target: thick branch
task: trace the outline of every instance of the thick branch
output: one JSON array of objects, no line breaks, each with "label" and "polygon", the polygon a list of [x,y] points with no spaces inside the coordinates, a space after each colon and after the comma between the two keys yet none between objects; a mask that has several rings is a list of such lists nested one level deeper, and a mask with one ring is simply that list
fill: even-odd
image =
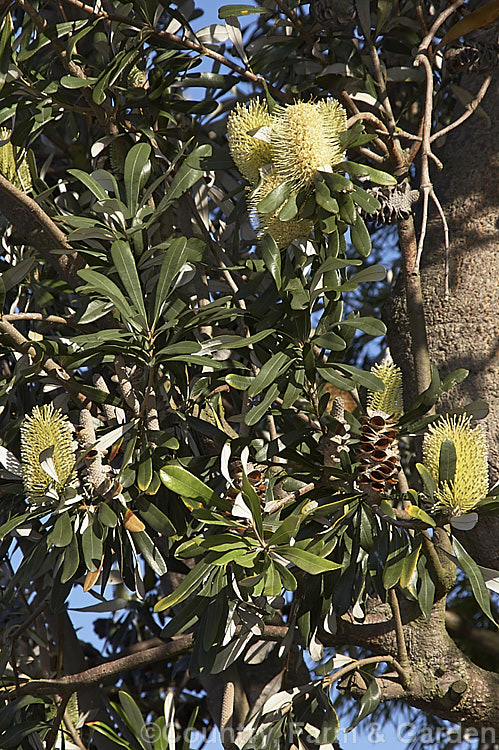
[{"label": "thick branch", "polygon": [[[14,186],[0,174],[0,198],[1,212],[14,227],[25,243],[30,245],[40,252],[44,259],[51,264],[60,276],[73,288],[81,285],[82,281],[77,274],[78,270],[84,267],[84,263],[71,248],[64,233],[58,228],[52,220],[33,199]],[[66,249],[67,254],[54,254],[54,250]]]}]

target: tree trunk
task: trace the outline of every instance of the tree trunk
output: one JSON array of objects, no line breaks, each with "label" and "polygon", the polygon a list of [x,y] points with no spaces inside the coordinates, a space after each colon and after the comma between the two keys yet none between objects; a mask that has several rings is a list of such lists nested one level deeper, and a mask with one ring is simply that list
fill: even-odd
[{"label": "tree trunk", "polygon": [[[479,114],[475,114],[448,135],[445,145],[438,154],[444,165],[443,171],[435,175],[434,185],[449,225],[450,239],[449,270],[449,300],[444,297],[444,278],[445,258],[442,223],[434,208],[430,207],[430,216],[422,261],[421,276],[431,360],[438,366],[442,377],[459,367],[469,369],[469,377],[441,398],[437,406],[439,412],[458,407],[478,399],[487,400],[490,410],[485,422],[488,435],[491,482],[499,480],[499,158],[499,147],[495,128],[499,118],[499,74],[496,73],[482,106],[490,119],[490,124]],[[476,561],[488,567],[499,569],[499,517],[487,517],[471,532],[464,532],[463,541]],[[408,327],[400,284],[391,303],[389,326],[389,341],[393,357],[402,367],[410,386],[412,366],[408,341]],[[481,81],[475,76],[463,81],[463,87],[476,92]]]}]

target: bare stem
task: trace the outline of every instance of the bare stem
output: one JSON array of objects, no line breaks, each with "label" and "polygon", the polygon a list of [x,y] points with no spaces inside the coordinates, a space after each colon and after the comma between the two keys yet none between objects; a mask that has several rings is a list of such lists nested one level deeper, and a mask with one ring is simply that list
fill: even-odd
[{"label": "bare stem", "polygon": [[394,622],[395,632],[397,644],[397,655],[400,666],[405,670],[407,670],[409,666],[409,662],[403,630],[403,628],[399,605],[395,589],[391,588],[388,592],[388,599]]},{"label": "bare stem", "polygon": [[456,120],[432,135],[430,138],[430,143],[445,135],[454,129],[459,126],[475,112],[486,93],[490,85],[492,79],[492,75],[487,75],[474,99],[466,105],[466,112]]}]

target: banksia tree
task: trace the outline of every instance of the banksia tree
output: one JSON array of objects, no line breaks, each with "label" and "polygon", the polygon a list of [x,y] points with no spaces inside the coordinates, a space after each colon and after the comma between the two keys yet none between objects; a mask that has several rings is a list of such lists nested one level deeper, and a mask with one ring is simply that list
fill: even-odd
[{"label": "banksia tree", "polygon": [[471,428],[471,417],[463,416],[447,416],[430,425],[423,441],[423,462],[435,482],[436,489],[433,495],[434,509],[444,511],[451,516],[458,516],[470,512],[488,493],[488,468],[486,436],[481,426]]},{"label": "banksia tree", "polygon": [[397,440],[397,423],[403,411],[402,400],[402,382],[400,369],[389,358],[380,365],[374,366],[371,371],[382,381],[385,387],[382,392],[369,391],[367,413],[361,420],[361,436],[357,451],[360,464],[358,480],[361,486],[366,486],[377,492],[387,492],[397,484],[400,467],[400,458]]},{"label": "banksia tree", "polygon": [[281,184],[282,180],[273,169],[269,171],[262,169],[260,182],[257,188],[253,191],[249,203],[250,210],[254,211],[258,218],[260,227],[264,233],[271,233],[279,247],[287,247],[293,240],[301,238],[307,238],[311,233],[313,229],[313,222],[307,219],[294,218],[288,221],[282,221],[278,218],[282,207],[282,204],[275,210],[270,213],[263,213],[258,208],[258,204],[273,190]]},{"label": "banksia tree", "polygon": [[25,418],[21,427],[21,456],[23,483],[27,496],[33,500],[42,500],[52,485],[58,493],[66,486],[74,468],[75,458],[72,442],[72,430],[69,420],[51,405],[33,407],[31,415]]}]

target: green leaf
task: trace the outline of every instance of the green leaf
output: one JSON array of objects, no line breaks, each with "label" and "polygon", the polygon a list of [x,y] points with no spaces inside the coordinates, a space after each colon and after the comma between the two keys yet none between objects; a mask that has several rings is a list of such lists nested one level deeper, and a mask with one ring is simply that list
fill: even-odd
[{"label": "green leaf", "polygon": [[258,423],[265,415],[272,404],[279,394],[280,390],[277,384],[275,384],[270,387],[260,403],[258,405],[251,408],[245,417],[245,424],[251,426]]},{"label": "green leaf", "polygon": [[386,278],[386,268],[380,264],[373,264],[365,268],[364,268],[349,279],[349,281],[355,281],[356,283],[382,281]]},{"label": "green leaf", "polygon": [[355,189],[352,181],[336,172],[331,173],[327,172],[321,172],[322,177],[333,192],[351,192]]},{"label": "green leaf", "polygon": [[202,170],[201,161],[212,154],[212,147],[208,144],[204,144],[194,149],[186,158],[175,175],[169,187],[167,194],[159,203],[157,209],[158,215],[162,212],[170,205],[188,190],[200,179]]},{"label": "green leaf", "polygon": [[271,213],[277,210],[289,196],[293,188],[293,183],[288,181],[281,184],[268,193],[257,205],[258,211],[262,213]]},{"label": "green leaf", "polygon": [[361,257],[367,257],[370,253],[372,248],[372,244],[370,236],[364,221],[358,213],[355,222],[355,223],[350,226],[350,235],[352,243]]},{"label": "green leaf", "polygon": [[330,213],[337,213],[339,209],[338,201],[331,195],[328,185],[318,176],[315,181],[315,197],[316,203]]},{"label": "green leaf", "polygon": [[367,716],[374,712],[374,711],[379,705],[381,698],[381,692],[377,680],[373,678],[362,698],[357,715],[355,717],[346,731],[350,731],[354,728]]},{"label": "green leaf", "polygon": [[126,722],[136,738],[138,739],[142,747],[146,750],[152,750],[152,747],[150,743],[146,738],[147,737],[145,723],[144,719],[139,708],[131,696],[126,692],[121,690],[118,694],[120,703],[123,710],[123,714]]},{"label": "green leaf", "polygon": [[377,184],[384,185],[393,186],[397,184],[397,179],[388,173],[363,164],[347,161],[348,162],[343,162],[341,166],[352,176],[360,177],[365,176],[369,177],[370,181]]},{"label": "green leaf", "polygon": [[237,4],[231,5],[221,6],[218,11],[218,18],[223,20],[230,17],[235,17],[254,14],[269,13],[269,9],[259,6]]},{"label": "green leaf", "polygon": [[118,286],[104,275],[91,269],[87,268],[78,271],[78,275],[86,282],[89,289],[105,297],[111,301],[122,315],[123,319],[128,320],[133,317],[133,312]]},{"label": "green leaf", "polygon": [[185,263],[187,256],[187,237],[179,237],[173,239],[165,253],[156,287],[155,295],[153,319],[156,323],[161,313],[162,307],[170,292],[174,280]]},{"label": "green leaf", "polygon": [[242,493],[244,502],[247,504],[251,512],[255,527],[260,537],[263,537],[263,527],[261,502],[255,490],[248,479],[248,478],[243,470],[242,483]]},{"label": "green leaf", "polygon": [[112,259],[124,287],[137,311],[140,315],[144,326],[147,326],[147,318],[143,295],[137,270],[133,254],[128,243],[122,240],[116,240],[111,247],[111,253]]},{"label": "green leaf", "polygon": [[437,489],[437,486],[431,474],[428,470],[424,465],[420,463],[416,463],[416,468],[422,480],[427,493],[432,500]]},{"label": "green leaf", "polygon": [[137,471],[137,485],[140,490],[146,492],[151,483],[153,475],[153,468],[151,452],[149,448],[145,448],[140,455],[139,464]]},{"label": "green leaf", "polygon": [[249,376],[244,376],[231,373],[225,377],[225,380],[229,386],[237,390],[247,390],[251,385],[255,377]]},{"label": "green leaf", "polygon": [[480,568],[456,538],[453,538],[452,545],[459,565],[468,578],[475,598],[480,607],[484,613],[494,624],[497,628],[498,624],[495,621],[491,611],[490,602],[490,597]]},{"label": "green leaf", "polygon": [[415,505],[411,505],[405,508],[405,509],[409,516],[416,519],[421,521],[432,527],[434,527],[436,524],[433,518],[432,518],[423,510],[419,506]]},{"label": "green leaf", "polygon": [[381,207],[379,200],[365,190],[356,185],[352,193],[352,197],[355,203],[363,210],[367,213],[373,213],[379,210]]},{"label": "green leaf", "polygon": [[291,357],[285,352],[279,352],[270,357],[261,368],[248,390],[248,395],[253,398],[270,385],[282,375],[291,365],[296,359]]},{"label": "green leaf", "polygon": [[342,567],[341,564],[326,559],[295,546],[281,545],[274,548],[274,551],[297,567],[312,575],[316,575],[322,573],[332,571]]},{"label": "green leaf", "polygon": [[449,438],[444,438],[441,445],[439,457],[439,483],[446,482],[452,482],[455,475],[457,459],[456,449],[453,441]]},{"label": "green leaf", "polygon": [[298,212],[298,206],[297,201],[298,193],[292,193],[280,211],[278,216],[279,220],[285,222],[295,218]]},{"label": "green leaf", "polygon": [[315,346],[321,347],[328,350],[335,351],[343,351],[346,347],[346,343],[344,339],[337,335],[333,333],[329,333],[318,336],[314,336],[311,340],[311,343]]},{"label": "green leaf", "polygon": [[166,537],[176,534],[176,531],[171,521],[156,505],[143,496],[139,496],[136,501],[136,507],[140,518],[154,530]]},{"label": "green leaf", "polygon": [[420,557],[417,566],[419,577],[419,586],[417,594],[418,602],[420,609],[426,620],[430,617],[435,595],[435,585],[426,564],[426,561],[424,557]]},{"label": "green leaf", "polygon": [[357,384],[364,387],[369,390],[377,392],[383,392],[385,387],[383,381],[372,373],[361,370],[353,366],[342,364],[344,363],[336,363],[336,367],[348,373]]},{"label": "green leaf", "polygon": [[159,550],[150,537],[145,531],[134,532],[134,540],[141,552],[146,562],[156,575],[161,576],[166,574],[167,570],[167,566],[163,557]]},{"label": "green leaf", "polygon": [[136,213],[138,205],[140,192],[147,182],[151,169],[149,158],[151,151],[151,146],[147,143],[137,143],[131,148],[126,157],[124,167],[124,181],[128,207],[132,215]]},{"label": "green leaf", "polygon": [[213,491],[203,482],[181,466],[175,465],[166,465],[160,471],[160,477],[162,482],[169,489],[182,497],[201,500],[208,504],[212,504],[221,509],[230,511],[231,507],[230,501],[224,500]]},{"label": "green leaf", "polygon": [[73,536],[69,544],[64,551],[64,559],[61,577],[61,583],[65,583],[73,578],[77,571],[80,563],[78,540],[76,536]]},{"label": "green leaf", "polygon": [[349,326],[358,329],[371,336],[382,336],[386,334],[386,327],[383,321],[369,317],[354,317],[341,321],[340,326]]},{"label": "green leaf", "polygon": [[341,389],[350,391],[355,388],[355,383],[350,379],[344,377],[333,369],[324,367],[318,367],[317,372],[323,379]]},{"label": "green leaf", "polygon": [[275,240],[268,232],[263,238],[260,245],[263,260],[267,269],[271,274],[275,282],[277,289],[280,290],[282,282],[281,279],[281,255],[280,250]]},{"label": "green leaf", "polygon": [[96,179],[87,173],[79,169],[68,169],[67,172],[76,178],[88,188],[98,200],[106,200],[110,197],[107,192]]},{"label": "green leaf", "polygon": [[47,544],[57,547],[67,547],[73,538],[73,529],[69,515],[67,512],[63,512],[57,519],[55,523],[52,531],[47,538]]},{"label": "green leaf", "polygon": [[103,539],[94,532],[93,524],[89,524],[81,536],[82,542],[82,546],[85,563],[89,571],[93,572],[97,571],[101,563],[102,558],[103,544]]},{"label": "green leaf", "polygon": [[178,604],[185,599],[198,588],[201,583],[211,571],[213,568],[213,564],[209,563],[204,560],[200,560],[181,582],[173,592],[159,601],[154,608],[154,612],[160,612]]}]

